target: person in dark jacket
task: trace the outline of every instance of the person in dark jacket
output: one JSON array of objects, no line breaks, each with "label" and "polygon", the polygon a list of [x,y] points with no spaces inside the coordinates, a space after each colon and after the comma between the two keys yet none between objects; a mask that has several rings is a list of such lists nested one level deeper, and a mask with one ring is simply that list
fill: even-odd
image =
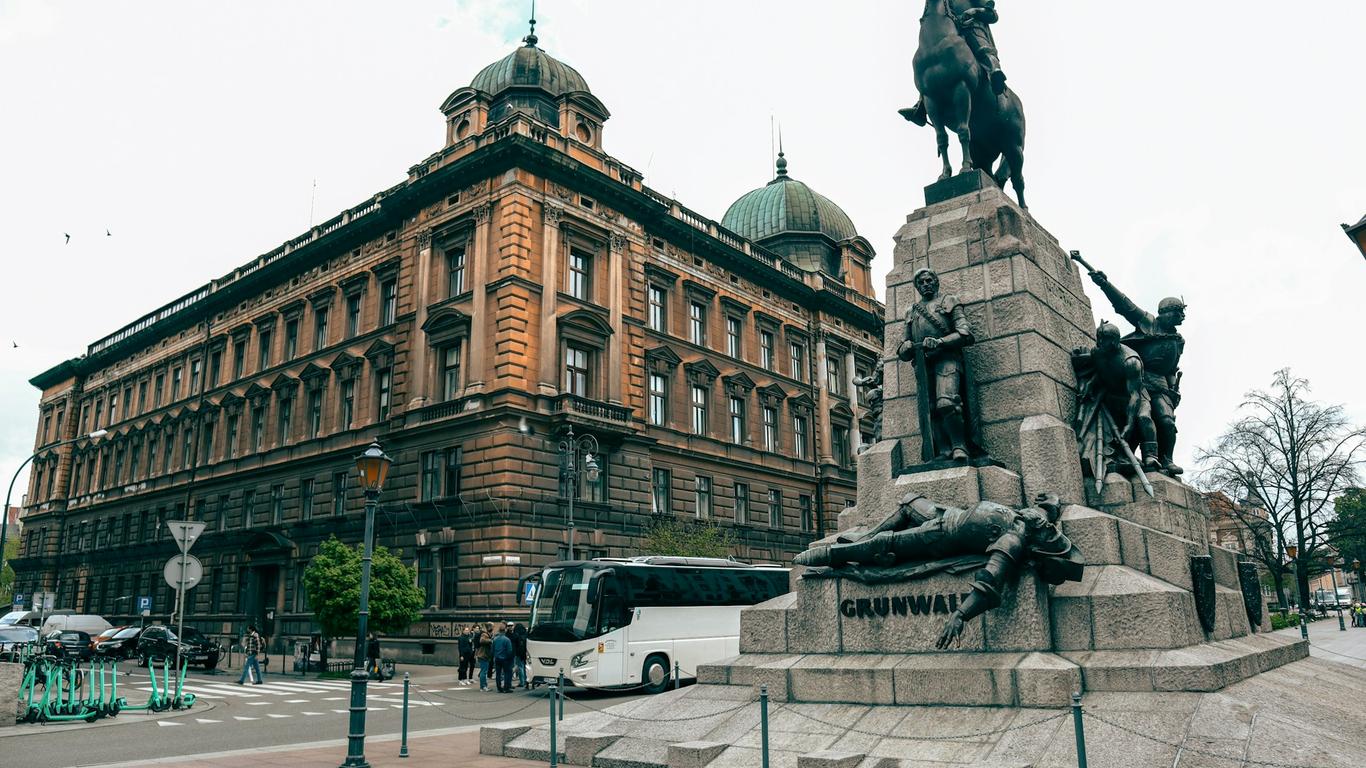
[{"label": "person in dark jacket", "polygon": [[488,680],[492,664],[492,623],[486,623],[474,639],[475,657],[479,667],[479,683],[481,691],[488,691]]},{"label": "person in dark jacket", "polygon": [[507,632],[505,627],[500,627],[492,641],[492,654],[495,666],[497,692],[504,693],[512,692],[512,669],[515,658],[515,652],[513,643]]},{"label": "person in dark jacket", "polygon": [[457,639],[459,659],[459,672],[458,681],[460,685],[470,685],[472,682],[471,678],[475,667],[475,643],[478,637],[477,628],[472,625],[464,628]]},{"label": "person in dark jacket", "polygon": [[514,668],[517,674],[518,686],[525,689],[529,689],[527,668],[528,662],[527,637],[527,630],[521,623],[509,623],[509,632],[514,648]]},{"label": "person in dark jacket", "polygon": [[368,636],[366,651],[367,663],[366,667],[367,673],[381,681],[385,680],[381,660],[381,653],[380,644],[376,633],[372,631]]}]

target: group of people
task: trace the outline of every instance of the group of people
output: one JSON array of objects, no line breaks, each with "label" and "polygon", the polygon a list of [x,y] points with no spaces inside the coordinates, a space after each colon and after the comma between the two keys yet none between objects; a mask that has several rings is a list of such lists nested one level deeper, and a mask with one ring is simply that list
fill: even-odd
[{"label": "group of people", "polygon": [[1366,603],[1358,601],[1354,601],[1346,610],[1350,617],[1351,625],[1355,628],[1366,628]]},{"label": "group of people", "polygon": [[468,625],[457,637],[459,657],[458,681],[462,685],[473,685],[476,667],[478,671],[477,679],[481,691],[488,691],[491,672],[497,692],[509,693],[514,691],[512,680],[515,669],[518,687],[529,688],[527,669],[527,632],[525,627],[518,622],[490,623]]}]

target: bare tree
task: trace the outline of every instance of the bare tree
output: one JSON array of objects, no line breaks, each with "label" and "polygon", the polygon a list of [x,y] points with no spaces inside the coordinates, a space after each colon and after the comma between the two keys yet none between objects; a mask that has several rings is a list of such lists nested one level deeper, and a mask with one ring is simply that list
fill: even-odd
[{"label": "bare tree", "polygon": [[1255,543],[1248,552],[1265,566],[1273,577],[1281,605],[1285,605],[1284,578],[1291,568],[1287,560],[1287,544],[1297,545],[1299,605],[1309,606],[1308,582],[1310,566],[1323,560],[1321,551],[1329,544],[1327,526],[1334,516],[1332,502],[1338,495],[1358,483],[1358,468],[1366,457],[1366,429],[1351,426],[1341,405],[1327,405],[1307,399],[1309,382],[1282,369],[1276,373],[1270,389],[1249,391],[1239,410],[1240,415],[1210,448],[1197,451],[1201,485],[1226,492],[1231,498],[1251,498],[1253,504],[1233,505],[1232,512],[1247,528]]}]

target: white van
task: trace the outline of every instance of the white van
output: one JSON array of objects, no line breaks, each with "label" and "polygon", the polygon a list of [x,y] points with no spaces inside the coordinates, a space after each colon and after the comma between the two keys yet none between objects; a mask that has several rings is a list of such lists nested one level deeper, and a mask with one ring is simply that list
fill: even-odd
[{"label": "white van", "polygon": [[45,637],[49,633],[56,630],[63,630],[82,631],[93,637],[110,628],[111,624],[100,616],[84,614],[69,614],[67,615],[57,615],[48,617],[40,629],[40,634]]},{"label": "white van", "polygon": [[[37,611],[21,611],[9,612],[0,618],[0,626],[16,625],[21,626],[30,626],[36,628],[40,627],[43,621],[43,614]],[[73,614],[72,610],[59,610],[47,613],[49,617],[53,616]]]}]

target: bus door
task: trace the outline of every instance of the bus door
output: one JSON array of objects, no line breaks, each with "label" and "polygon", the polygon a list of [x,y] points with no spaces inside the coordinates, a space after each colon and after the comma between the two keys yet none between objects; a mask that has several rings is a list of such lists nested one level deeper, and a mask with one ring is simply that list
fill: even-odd
[{"label": "bus door", "polygon": [[630,622],[630,611],[626,605],[622,582],[610,571],[602,571],[594,575],[589,587],[589,599],[594,608],[594,619],[597,638],[596,661],[599,685],[616,685],[624,682],[624,673],[628,626]]}]

